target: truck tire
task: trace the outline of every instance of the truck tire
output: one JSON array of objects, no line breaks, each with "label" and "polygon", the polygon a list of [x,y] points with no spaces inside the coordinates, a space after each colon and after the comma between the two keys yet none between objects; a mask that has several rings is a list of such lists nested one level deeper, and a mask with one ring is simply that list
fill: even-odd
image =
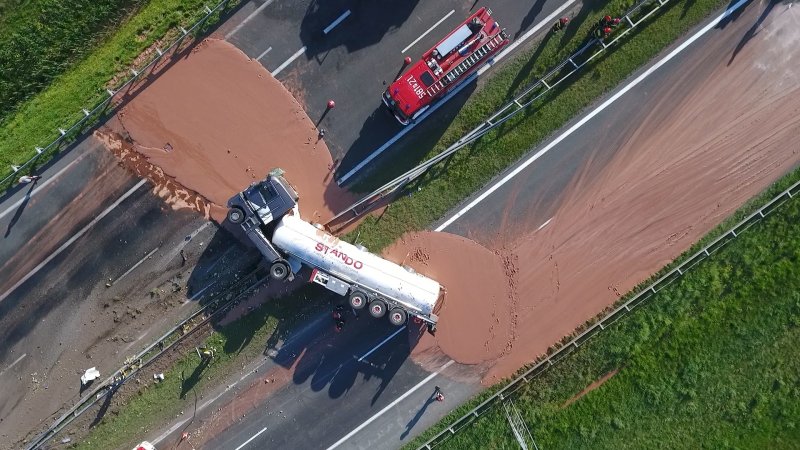
[{"label": "truck tire", "polygon": [[358,310],[362,309],[366,306],[367,302],[367,298],[366,294],[360,291],[353,291],[349,297],[349,303],[352,308]]},{"label": "truck tire", "polygon": [[405,324],[407,320],[408,316],[406,311],[401,308],[397,307],[392,309],[389,313],[389,320],[391,324],[397,326],[401,326]]},{"label": "truck tire", "polygon": [[245,212],[240,208],[235,206],[230,208],[227,214],[227,217],[230,222],[234,224],[238,224],[242,223],[245,219]]},{"label": "truck tire", "polygon": [[270,269],[270,278],[277,280],[282,280],[286,279],[290,272],[290,268],[287,262],[282,260],[272,262]]},{"label": "truck tire", "polygon": [[375,299],[370,303],[369,308],[369,314],[375,318],[381,318],[386,314],[387,310],[387,306],[384,301],[379,299]]}]

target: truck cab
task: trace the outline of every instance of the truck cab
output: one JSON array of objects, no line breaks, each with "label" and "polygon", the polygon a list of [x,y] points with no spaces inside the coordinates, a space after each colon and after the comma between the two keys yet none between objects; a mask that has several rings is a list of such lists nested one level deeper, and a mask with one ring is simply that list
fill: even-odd
[{"label": "truck cab", "polygon": [[227,202],[228,209],[227,218],[232,224],[240,224],[248,237],[271,265],[270,270],[270,276],[274,279],[282,280],[293,277],[289,264],[268,238],[278,221],[286,214],[296,208],[299,197],[295,190],[283,176],[283,170],[275,169],[263,180],[252,184],[245,190],[237,194]]}]

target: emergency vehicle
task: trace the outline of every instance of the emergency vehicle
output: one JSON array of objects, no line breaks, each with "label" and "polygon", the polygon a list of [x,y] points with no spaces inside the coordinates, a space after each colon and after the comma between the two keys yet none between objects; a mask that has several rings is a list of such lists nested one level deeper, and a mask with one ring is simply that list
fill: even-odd
[{"label": "emergency vehicle", "polygon": [[382,101],[401,124],[406,125],[421,115],[437,99],[456,86],[473,72],[483,65],[495,54],[510,42],[506,33],[493,18],[491,10],[482,7],[432,48],[423,54],[422,59],[410,67],[408,71],[392,83],[383,94]]},{"label": "emergency vehicle", "polygon": [[270,264],[270,278],[277,280],[292,280],[304,265],[312,269],[308,280],[348,298],[350,306],[355,309],[368,308],[369,314],[378,319],[387,315],[390,322],[397,327],[405,324],[409,314],[426,323],[430,332],[434,332],[438,318],[434,310],[443,290],[439,283],[414,271],[409,267],[401,266],[369,252],[366,248],[348,243],[326,232],[321,225],[314,226],[300,218],[297,205],[298,195],[278,169],[268,175],[266,179],[253,185],[229,200],[227,218],[231,223],[240,224],[245,233]]}]

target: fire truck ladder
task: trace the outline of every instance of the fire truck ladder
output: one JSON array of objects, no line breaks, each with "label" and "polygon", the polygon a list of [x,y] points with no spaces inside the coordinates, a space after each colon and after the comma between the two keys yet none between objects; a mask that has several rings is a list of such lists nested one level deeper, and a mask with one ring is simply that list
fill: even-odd
[{"label": "fire truck ladder", "polygon": [[488,54],[492,52],[497,46],[507,38],[506,33],[502,31],[493,38],[480,47],[438,81],[429,87],[426,92],[430,96],[434,96],[464,73],[474,66]]}]

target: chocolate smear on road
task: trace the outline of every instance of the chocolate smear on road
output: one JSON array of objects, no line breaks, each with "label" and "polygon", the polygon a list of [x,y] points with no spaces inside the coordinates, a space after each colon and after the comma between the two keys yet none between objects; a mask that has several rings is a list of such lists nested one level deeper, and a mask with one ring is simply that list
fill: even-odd
[{"label": "chocolate smear on road", "polygon": [[[187,55],[161,74],[129,102],[108,125],[117,135],[130,140],[134,150],[148,159],[154,173],[148,174],[165,196],[173,196],[178,191],[196,193],[217,207],[224,208],[228,199],[255,181],[262,179],[274,168],[284,169],[288,181],[299,191],[301,215],[308,221],[324,222],[350,203],[351,197],[332,182],[332,160],[326,145],[301,106],[283,86],[259,63],[250,59],[234,46],[222,40],[206,39]],[[223,219],[220,208],[196,203],[186,204],[219,221]],[[166,178],[171,181],[170,186],[161,185]],[[113,134],[105,133],[107,142]],[[140,172],[143,166],[136,163]]]}]

